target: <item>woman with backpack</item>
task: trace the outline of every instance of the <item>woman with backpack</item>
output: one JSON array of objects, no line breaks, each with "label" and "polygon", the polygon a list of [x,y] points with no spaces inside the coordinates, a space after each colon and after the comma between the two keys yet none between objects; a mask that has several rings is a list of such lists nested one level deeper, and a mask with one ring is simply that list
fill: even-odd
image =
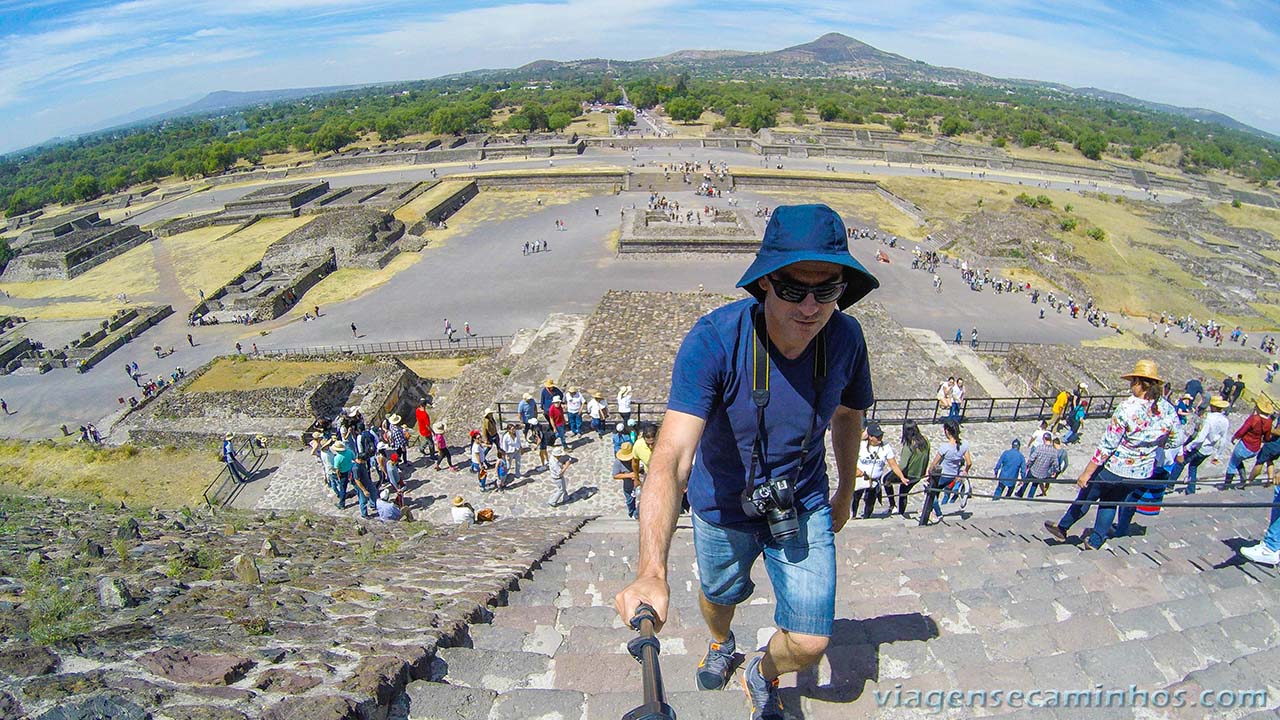
[{"label": "woman with backpack", "polygon": [[[938,495],[941,488],[950,488],[961,475],[967,475],[973,463],[968,444],[960,439],[960,423],[951,417],[942,423],[946,440],[941,446],[926,470],[930,481],[920,520],[920,525],[928,525],[931,514],[942,515]],[[948,492],[942,502],[951,502],[955,497],[955,492]]]}]

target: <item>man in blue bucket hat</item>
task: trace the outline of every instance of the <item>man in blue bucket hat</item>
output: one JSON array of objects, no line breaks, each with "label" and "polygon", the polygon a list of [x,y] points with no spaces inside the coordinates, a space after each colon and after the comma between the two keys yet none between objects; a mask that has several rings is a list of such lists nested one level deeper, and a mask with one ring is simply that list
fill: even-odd
[{"label": "man in blue bucket hat", "polygon": [[[741,677],[755,720],[783,718],[777,677],[815,664],[827,647],[834,616],[835,571],[834,536],[849,520],[864,412],[873,402],[868,356],[861,325],[851,316],[840,312],[879,286],[877,280],[849,254],[845,224],[831,208],[819,204],[778,207],[772,215],[756,258],[737,284],[752,296],[702,316],[684,340],[676,359],[668,406],[642,498],[639,560],[636,580],[614,599],[623,620],[631,620],[641,601],[655,607],[661,627],[668,609],[667,556],[685,490],[692,510],[700,586],[699,606],[712,638],[697,671],[698,688],[712,690],[727,685],[737,647],[731,626],[736,606],[752,595],[751,567],[762,554],[776,595],[775,632],[763,654],[749,657]],[[839,483],[831,494],[823,438],[830,427]]]}]

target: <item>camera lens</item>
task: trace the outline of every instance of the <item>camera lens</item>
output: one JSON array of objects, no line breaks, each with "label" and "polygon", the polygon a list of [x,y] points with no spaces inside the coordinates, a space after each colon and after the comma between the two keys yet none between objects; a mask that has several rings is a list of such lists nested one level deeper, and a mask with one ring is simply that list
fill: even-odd
[{"label": "camera lens", "polygon": [[767,514],[770,533],[775,540],[781,541],[789,539],[797,535],[799,528],[798,516],[794,508],[781,509],[772,507]]}]

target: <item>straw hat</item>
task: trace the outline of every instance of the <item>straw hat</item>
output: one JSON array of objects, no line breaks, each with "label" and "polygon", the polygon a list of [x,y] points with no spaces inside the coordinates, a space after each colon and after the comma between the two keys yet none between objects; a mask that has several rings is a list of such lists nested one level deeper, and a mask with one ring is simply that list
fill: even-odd
[{"label": "straw hat", "polygon": [[619,451],[615,455],[620,461],[629,462],[634,458],[634,452],[632,443],[628,442],[625,442],[621,444]]},{"label": "straw hat", "polygon": [[1158,366],[1154,360],[1144,358],[1137,361],[1133,370],[1120,376],[1124,379],[1143,378],[1163,382],[1159,374]]},{"label": "straw hat", "polygon": [[442,420],[437,422],[432,426],[432,430],[437,433],[441,433],[445,432],[446,426],[446,422]]},{"label": "straw hat", "polygon": [[550,456],[557,458],[561,458],[567,456],[567,452],[563,448],[559,446],[553,446],[550,451]]},{"label": "straw hat", "polygon": [[393,413],[387,416],[388,422],[392,425],[398,425],[402,422],[402,417],[398,414]]},{"label": "straw hat", "polygon": [[465,502],[462,496],[458,495],[453,497],[452,502],[453,507],[459,507],[464,506]]},{"label": "straw hat", "polygon": [[575,385],[571,385],[567,387],[567,392],[572,393],[574,393],[578,391],[578,387]]},{"label": "straw hat", "polygon": [[1265,393],[1260,393],[1254,398],[1255,405],[1259,412],[1264,415],[1272,415],[1275,411],[1275,407],[1273,402],[1269,396]]},{"label": "straw hat", "polygon": [[618,393],[620,395],[628,395],[632,393],[632,387],[629,385],[620,385]]},{"label": "straw hat", "polygon": [[482,417],[492,415],[496,412],[495,411],[492,407],[489,407],[484,410]]},{"label": "straw hat", "polygon": [[343,441],[339,440],[333,443],[332,448],[335,452],[342,452],[346,450],[346,445]]},{"label": "straw hat", "polygon": [[533,397],[531,393],[524,393],[522,397],[522,399],[527,401],[529,400],[533,400]]},{"label": "straw hat", "polygon": [[231,440],[235,437],[233,433],[227,433],[224,438],[226,440]]},{"label": "straw hat", "polygon": [[551,378],[547,378],[544,382],[544,388],[551,388],[555,386],[555,381]]},{"label": "straw hat", "polygon": [[602,393],[596,390],[591,390],[590,393],[594,399],[603,399]]},{"label": "straw hat", "polygon": [[323,437],[323,433],[319,431],[313,431],[311,434],[312,439],[320,439]]},{"label": "straw hat", "polygon": [[1209,402],[1210,406],[1217,409],[1225,409],[1229,407],[1229,402],[1225,399],[1219,396],[1214,396]]}]

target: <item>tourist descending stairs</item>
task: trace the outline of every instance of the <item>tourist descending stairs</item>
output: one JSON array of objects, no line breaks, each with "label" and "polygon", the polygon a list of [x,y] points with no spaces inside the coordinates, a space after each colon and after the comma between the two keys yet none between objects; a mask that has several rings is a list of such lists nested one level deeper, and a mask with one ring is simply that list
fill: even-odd
[{"label": "tourist descending stairs", "polygon": [[[1112,540],[1099,552],[1047,539],[1039,522],[1060,512],[1061,505],[1046,505],[1042,514],[975,517],[926,528],[890,522],[852,522],[837,538],[839,569],[835,633],[825,658],[812,671],[783,677],[783,700],[790,717],[820,719],[921,717],[949,691],[987,692],[987,703],[933,712],[938,717],[1083,718],[1275,718],[1280,699],[1280,613],[1276,609],[1280,571],[1241,560],[1235,548],[1253,542],[1266,527],[1266,509],[1169,509],[1156,518],[1140,518],[1132,536]],[[637,524],[625,519],[591,521],[515,590],[489,623],[471,627],[470,646],[441,649],[434,670],[435,682],[415,681],[395,707],[410,718],[548,718],[616,720],[640,702],[641,667],[626,651],[633,633],[615,614],[612,597],[634,576]],[[667,700],[680,717],[711,720],[748,718],[746,699],[735,677],[724,691],[696,691],[695,668],[708,638],[696,605],[698,583],[688,515],[681,517],[671,552],[672,610],[660,635]],[[1151,710],[1130,707],[1036,709],[994,702],[994,691],[1031,693],[1065,702],[1065,692],[1130,691],[1130,685],[1154,693]],[[739,652],[757,649],[774,629],[768,578],[757,564],[757,595],[739,608],[734,624]],[[1269,502],[1269,488],[1231,494],[1230,501]],[[1205,691],[1227,709],[1198,707]]]}]

